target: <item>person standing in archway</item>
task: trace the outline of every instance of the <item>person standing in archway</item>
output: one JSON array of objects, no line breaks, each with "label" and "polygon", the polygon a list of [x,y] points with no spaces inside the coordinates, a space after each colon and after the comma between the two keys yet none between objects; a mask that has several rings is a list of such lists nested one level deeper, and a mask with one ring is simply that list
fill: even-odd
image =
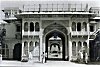
[{"label": "person standing in archway", "polygon": [[85,62],[87,65],[88,61],[88,55],[89,54],[85,53]]},{"label": "person standing in archway", "polygon": [[46,62],[45,61],[45,56],[44,51],[42,55],[41,54],[42,58],[42,63]]},{"label": "person standing in archway", "polygon": [[42,55],[41,54],[42,58],[42,63],[46,63],[47,56],[47,52],[44,53],[44,51]]},{"label": "person standing in archway", "polygon": [[47,59],[47,52],[45,50],[45,64],[47,61],[46,62]]}]

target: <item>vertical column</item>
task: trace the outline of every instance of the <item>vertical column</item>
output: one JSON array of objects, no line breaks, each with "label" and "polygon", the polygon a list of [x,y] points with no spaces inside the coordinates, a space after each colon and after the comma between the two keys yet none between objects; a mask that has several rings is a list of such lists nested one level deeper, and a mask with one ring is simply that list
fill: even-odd
[{"label": "vertical column", "polygon": [[76,33],[77,31],[77,21],[76,23]]},{"label": "vertical column", "polygon": [[68,37],[69,39],[69,61],[71,61],[72,57],[71,59],[72,55],[72,43],[70,37]]},{"label": "vertical column", "polygon": [[90,34],[89,23],[87,23],[87,28],[88,34],[87,45],[87,51],[89,57],[89,40]]},{"label": "vertical column", "polygon": [[83,49],[84,51],[83,41],[82,44],[82,61],[81,61],[82,63],[84,59],[83,56],[83,51],[84,53]]},{"label": "vertical column", "polygon": [[83,25],[83,21],[81,24],[81,33],[84,33],[85,31],[85,29]]},{"label": "vertical column", "polygon": [[11,9],[11,16],[9,17],[13,17],[13,11]]},{"label": "vertical column", "polygon": [[29,56],[29,45],[30,45],[28,40],[28,50],[27,54],[28,52],[28,58]]},{"label": "vertical column", "polygon": [[[22,38],[22,48],[21,52],[22,50],[21,54],[22,52],[21,57],[21,61],[23,61],[24,51],[24,42]],[[23,39],[24,31],[24,20],[22,18],[22,37]]]},{"label": "vertical column", "polygon": [[40,35],[40,62],[42,62],[42,35]]},{"label": "vertical column", "polygon": [[[87,41],[87,53],[89,57],[89,38]],[[88,59],[89,59],[89,58],[88,57]]]},{"label": "vertical column", "polygon": [[42,44],[43,48],[42,49],[44,53],[45,51],[45,40],[44,36],[42,36],[43,38]]},{"label": "vertical column", "polygon": [[28,35],[30,35],[30,22],[28,20]]},{"label": "vertical column", "polygon": [[43,32],[42,25],[42,21],[40,21],[40,26],[39,24],[40,28],[40,36],[39,34],[40,42],[40,55],[39,53],[40,57],[40,62],[42,62],[42,58],[43,48],[43,42],[42,44],[43,40]]},{"label": "vertical column", "polygon": [[21,62],[23,60],[24,52],[24,42],[22,40],[22,51],[21,58]]},{"label": "vertical column", "polygon": [[78,42],[76,40],[76,57],[78,54]]},{"label": "vertical column", "polygon": [[22,37],[23,39],[24,31],[24,22],[22,18]]},{"label": "vertical column", "polygon": [[68,47],[67,43],[68,39],[67,41],[68,34],[65,38],[65,59],[67,59],[68,55]]},{"label": "vertical column", "polygon": [[82,47],[81,47],[83,51],[83,41],[82,43]]},{"label": "vertical column", "polygon": [[[69,42],[68,40],[69,50],[69,61],[73,60],[72,59],[71,56],[72,58],[72,47],[71,34],[70,33],[72,32],[71,25],[72,22],[70,18],[69,20],[69,25],[70,27],[68,29],[68,36],[69,34],[68,38]],[[69,6],[70,8],[70,3]],[[69,10],[70,10],[70,9],[69,8]]]}]

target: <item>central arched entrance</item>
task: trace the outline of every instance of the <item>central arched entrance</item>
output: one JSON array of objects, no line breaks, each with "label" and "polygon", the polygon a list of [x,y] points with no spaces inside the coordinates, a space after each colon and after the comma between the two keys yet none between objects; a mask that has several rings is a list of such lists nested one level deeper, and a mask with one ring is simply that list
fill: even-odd
[{"label": "central arched entrance", "polygon": [[61,32],[57,30],[54,30],[52,31],[46,35],[45,40],[46,44],[45,42],[45,50],[47,53],[47,59],[45,60],[65,60],[65,35]]}]

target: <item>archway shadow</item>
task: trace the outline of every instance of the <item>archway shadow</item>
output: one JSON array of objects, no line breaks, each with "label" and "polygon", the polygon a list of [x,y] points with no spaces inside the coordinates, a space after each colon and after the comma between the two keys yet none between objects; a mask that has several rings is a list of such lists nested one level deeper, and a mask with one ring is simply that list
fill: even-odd
[{"label": "archway shadow", "polygon": [[[56,30],[53,31],[47,34],[45,39],[46,45],[45,43],[46,48],[45,49],[47,53],[47,56],[46,60],[66,60],[65,57],[65,38],[64,34]],[[51,36],[52,38],[52,36],[56,37],[57,36],[61,38],[62,40],[62,58],[48,58],[48,41]]]}]

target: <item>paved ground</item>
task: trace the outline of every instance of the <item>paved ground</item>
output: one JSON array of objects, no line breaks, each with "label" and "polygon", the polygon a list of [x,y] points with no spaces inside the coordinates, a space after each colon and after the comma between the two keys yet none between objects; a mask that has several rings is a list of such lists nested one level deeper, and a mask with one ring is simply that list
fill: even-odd
[{"label": "paved ground", "polygon": [[30,62],[26,62],[14,61],[8,61],[4,60],[0,63],[0,67],[6,66],[9,67],[7,66],[12,67],[18,67],[16,66],[21,67],[100,67],[100,64],[96,65],[98,64],[87,64],[89,65],[83,64],[79,64],[67,61],[46,61],[48,62],[43,64],[43,63],[28,61]]}]

